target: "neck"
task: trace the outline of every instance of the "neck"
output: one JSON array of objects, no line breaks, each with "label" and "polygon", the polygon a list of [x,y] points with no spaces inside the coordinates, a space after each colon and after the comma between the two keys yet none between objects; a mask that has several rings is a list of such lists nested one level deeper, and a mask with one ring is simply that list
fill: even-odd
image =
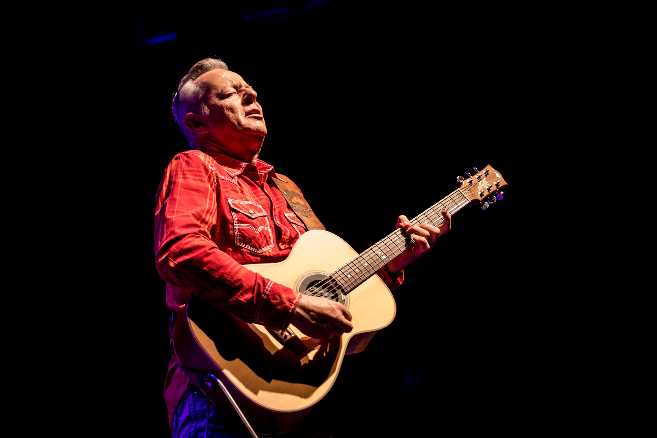
[{"label": "neck", "polygon": [[[257,146],[249,144],[229,147],[215,140],[203,139],[196,143],[197,148],[229,156],[237,160],[248,163],[255,164],[258,158],[260,149],[262,142]],[[251,153],[252,149],[256,151],[255,153]]]}]

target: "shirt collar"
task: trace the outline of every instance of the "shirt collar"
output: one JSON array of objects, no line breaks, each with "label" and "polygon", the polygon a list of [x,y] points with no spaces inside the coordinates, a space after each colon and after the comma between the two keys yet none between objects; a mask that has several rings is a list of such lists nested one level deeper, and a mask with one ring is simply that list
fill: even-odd
[{"label": "shirt collar", "polygon": [[217,163],[221,165],[231,177],[236,177],[244,173],[250,176],[254,176],[257,174],[260,181],[263,181],[273,172],[274,168],[271,164],[259,159],[256,160],[255,164],[245,162],[219,152],[207,150],[202,151],[213,157]]}]

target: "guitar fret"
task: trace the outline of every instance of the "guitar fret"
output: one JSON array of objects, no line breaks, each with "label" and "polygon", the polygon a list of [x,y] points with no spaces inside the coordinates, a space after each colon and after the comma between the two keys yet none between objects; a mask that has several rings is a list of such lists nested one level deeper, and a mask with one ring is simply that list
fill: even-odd
[{"label": "guitar fret", "polygon": [[354,269],[351,265],[353,264],[353,261],[344,266],[349,269],[347,270],[349,271],[345,272],[351,287],[354,284],[357,277],[357,275]]},{"label": "guitar fret", "polygon": [[389,251],[388,256],[389,257],[388,262],[393,259],[398,255],[400,254],[399,249],[396,245],[392,246],[391,244],[395,244],[394,243],[391,238],[391,236],[385,238],[384,241]]}]

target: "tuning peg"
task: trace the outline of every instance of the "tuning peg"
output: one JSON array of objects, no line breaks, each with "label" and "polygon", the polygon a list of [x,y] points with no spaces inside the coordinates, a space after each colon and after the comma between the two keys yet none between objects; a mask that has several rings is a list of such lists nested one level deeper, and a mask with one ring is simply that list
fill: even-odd
[{"label": "tuning peg", "polygon": [[463,174],[465,174],[466,178],[470,178],[471,177],[471,173],[468,171],[467,171]]},{"label": "tuning peg", "polygon": [[503,191],[499,191],[501,192],[497,193],[495,197],[496,197],[497,201],[502,201],[504,198],[504,193]]},{"label": "tuning peg", "polygon": [[479,172],[479,169],[477,167],[473,167],[472,170],[475,174]]},{"label": "tuning peg", "polygon": [[494,195],[490,197],[488,201],[491,204],[493,204],[497,201],[496,196],[495,197]]},{"label": "tuning peg", "polygon": [[487,200],[486,202],[484,202],[481,208],[483,210],[487,210],[489,208],[490,204]]},{"label": "tuning peg", "polygon": [[456,178],[458,183],[460,184],[464,182],[464,178],[461,176],[459,176]]}]

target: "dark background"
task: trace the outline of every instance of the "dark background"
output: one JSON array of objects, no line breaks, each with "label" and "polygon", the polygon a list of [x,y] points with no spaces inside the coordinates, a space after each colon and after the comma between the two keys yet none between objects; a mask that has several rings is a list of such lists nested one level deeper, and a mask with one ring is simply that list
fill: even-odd
[{"label": "dark background", "polygon": [[[104,190],[99,203],[82,194],[76,202],[93,214],[87,243],[99,246],[103,262],[86,253],[81,258],[99,273],[77,301],[83,323],[97,328],[78,335],[73,347],[102,346],[84,359],[65,365],[82,375],[83,405],[105,427],[128,431],[130,435],[168,436],[162,386],[169,354],[164,287],[154,268],[152,248],[152,214],[155,193],[164,167],[186,145],[170,115],[170,101],[179,79],[196,60],[218,56],[256,88],[270,130],[261,157],[299,183],[322,223],[360,251],[390,232],[399,213],[414,216],[456,188],[456,177],[473,166],[493,165],[509,182],[505,200],[484,213],[472,205],[455,215],[452,232],[440,239],[435,250],[408,270],[406,283],[395,293],[399,311],[393,324],[377,335],[364,353],[347,358],[337,383],[311,418],[317,425],[327,424],[342,437],[393,433],[498,432],[531,433],[562,430],[565,424],[582,419],[588,409],[590,371],[581,359],[590,345],[589,332],[573,319],[584,298],[572,296],[566,258],[547,256],[560,227],[558,215],[543,208],[553,200],[545,189],[557,184],[578,152],[592,115],[585,110],[602,97],[589,91],[596,79],[585,66],[600,43],[570,12],[545,9],[465,8],[459,11],[413,3],[395,6],[360,5],[319,0],[294,2],[262,1],[230,6],[97,10],[93,20],[81,20],[56,48],[69,49],[68,40],[78,41],[69,61],[74,70],[60,79],[81,89],[71,117],[67,116],[68,138],[80,148],[81,171]],[[69,183],[83,194],[91,190],[76,179]]]}]

